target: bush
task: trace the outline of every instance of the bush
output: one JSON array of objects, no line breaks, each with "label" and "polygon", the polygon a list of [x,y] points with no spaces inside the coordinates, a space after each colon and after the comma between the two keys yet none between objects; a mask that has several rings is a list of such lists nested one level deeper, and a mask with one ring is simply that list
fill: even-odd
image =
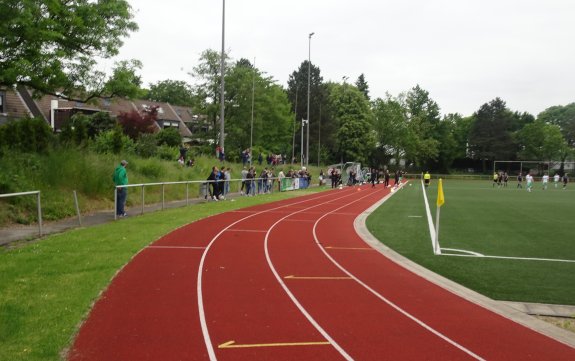
[{"label": "bush", "polygon": [[135,149],[136,154],[144,158],[149,158],[155,156],[157,153],[157,140],[155,134],[141,134],[136,144]]},{"label": "bush", "polygon": [[171,147],[165,145],[161,145],[163,146],[158,147],[156,156],[161,159],[171,161],[175,161],[178,159],[179,155],[179,149]]},{"label": "bush", "polygon": [[90,117],[82,113],[78,113],[73,115],[69,121],[64,124],[59,135],[59,138],[62,144],[67,145],[81,145],[86,143],[89,139],[89,135]]},{"label": "bush", "polygon": [[5,149],[9,149],[27,153],[44,153],[48,152],[53,144],[54,138],[52,130],[48,124],[44,120],[36,118],[27,118],[25,119],[12,121],[0,127],[0,148]]},{"label": "bush", "polygon": [[95,152],[103,154],[118,154],[122,152],[129,153],[134,152],[134,143],[128,136],[124,136],[120,128],[117,127],[112,130],[106,131],[101,134],[97,136],[92,144],[92,148]]},{"label": "bush", "polygon": [[179,132],[178,128],[172,127],[161,130],[156,136],[157,138],[157,145],[166,145],[170,147],[176,147],[180,146],[182,142],[182,138]]}]

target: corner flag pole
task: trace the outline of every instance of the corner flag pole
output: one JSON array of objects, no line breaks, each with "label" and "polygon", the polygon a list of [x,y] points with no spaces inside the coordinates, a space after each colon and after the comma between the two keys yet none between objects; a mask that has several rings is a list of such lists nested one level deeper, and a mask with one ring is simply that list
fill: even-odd
[{"label": "corner flag pole", "polygon": [[441,207],[445,202],[442,184],[442,179],[440,178],[438,182],[438,192],[437,201],[436,222],[435,231],[436,231],[435,235],[434,252],[437,256],[441,254],[441,249],[439,243],[439,229],[440,211]]}]

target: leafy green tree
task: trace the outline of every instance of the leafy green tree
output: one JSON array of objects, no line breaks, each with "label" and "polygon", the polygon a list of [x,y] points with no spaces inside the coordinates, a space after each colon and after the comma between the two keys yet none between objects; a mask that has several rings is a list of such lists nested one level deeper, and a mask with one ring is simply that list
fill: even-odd
[{"label": "leafy green tree", "polygon": [[179,147],[182,143],[182,137],[177,127],[170,127],[161,130],[160,132],[156,134],[157,144],[161,146],[162,145],[166,145],[169,147]]},{"label": "leafy green tree", "polygon": [[561,174],[564,168],[564,163],[568,156],[574,152],[575,148],[575,103],[571,103],[565,106],[554,106],[545,110],[538,115],[537,119],[549,124],[558,125],[568,146],[568,148],[560,156],[561,162]]},{"label": "leafy green tree", "polygon": [[442,134],[440,130],[440,112],[438,104],[430,97],[428,92],[417,85],[408,92],[405,99],[405,106],[407,111],[408,127],[408,141],[406,145],[406,160],[413,161],[419,166],[429,169],[433,168],[433,163],[437,161],[439,154],[439,147]]},{"label": "leafy green tree", "polygon": [[[335,137],[336,128],[329,116],[329,103],[327,100],[327,95],[320,69],[312,63],[310,69],[310,106],[309,125],[310,147],[309,162],[317,161],[317,150],[317,146],[321,125],[321,138],[326,141],[321,143],[330,148],[335,148],[335,142],[331,142]],[[304,60],[300,65],[298,69],[289,75],[287,92],[289,100],[291,104],[291,109],[296,109],[294,118],[295,122],[296,133],[291,135],[295,137],[295,147],[301,155],[301,145],[299,139],[301,139],[301,123],[302,119],[308,119],[307,110],[308,61]],[[306,143],[307,129],[304,129],[304,143]],[[294,124],[292,122],[292,133]]]},{"label": "leafy green tree", "polygon": [[375,146],[375,133],[372,129],[372,114],[368,102],[363,93],[359,91],[356,87],[346,84],[341,85],[334,83],[328,84],[329,94],[329,102],[332,119],[336,122],[338,129],[336,134],[337,144],[340,156],[343,161],[358,161],[366,164],[369,155]]},{"label": "leafy green tree", "polygon": [[376,136],[376,149],[373,155],[373,165],[385,165],[389,164],[392,158],[396,159],[400,159],[405,156],[405,150],[407,139],[408,127],[406,110],[398,100],[393,98],[388,94],[385,100],[380,98],[376,99],[372,105],[374,120],[373,126]]},{"label": "leafy green tree", "polygon": [[[213,49],[208,49],[201,53],[198,65],[196,66],[190,74],[198,82],[194,96],[194,103],[199,113],[207,114],[208,118],[212,125],[213,133],[209,135],[212,139],[216,139],[219,126],[217,126],[217,120],[219,116],[220,106],[220,87],[221,81],[220,64],[221,54]],[[231,66],[229,57],[227,53],[224,54],[225,64],[225,68],[229,70]]]},{"label": "leafy green tree", "polygon": [[505,160],[503,159],[512,160],[516,158],[518,148],[512,137],[512,132],[514,121],[514,114],[506,107],[506,103],[498,97],[490,102],[482,105],[478,111],[473,114],[473,122],[471,126],[469,137],[469,147],[472,159],[477,159],[482,160],[483,172],[487,172],[487,162],[491,162],[497,159]]},{"label": "leafy green tree", "polygon": [[364,74],[362,73],[357,79],[355,84],[358,90],[363,93],[368,100],[370,100],[369,91],[369,87],[367,82],[366,82]]},{"label": "leafy green tree", "polygon": [[99,112],[90,116],[90,121],[89,125],[88,132],[89,137],[93,139],[98,135],[106,131],[114,129],[116,127],[117,121],[113,118],[111,116],[109,112]]},{"label": "leafy green tree", "polygon": [[150,85],[150,88],[146,96],[147,99],[159,102],[166,102],[174,105],[189,106],[193,103],[193,91],[191,86],[184,81],[170,80],[164,80]]},{"label": "leafy green tree", "polygon": [[559,126],[552,124],[548,124],[541,120],[538,120],[532,123],[527,124],[524,128],[517,132],[516,137],[520,148],[519,157],[525,160],[553,160],[563,156],[568,150],[568,145],[562,134]]},{"label": "leafy green tree", "polygon": [[226,77],[226,115],[227,155],[228,159],[237,159],[241,151],[249,147],[252,125],[251,117],[252,111],[252,96],[253,98],[253,138],[252,145],[268,152],[285,153],[290,149],[291,137],[291,129],[293,122],[293,117],[290,104],[285,93],[281,87],[274,83],[272,78],[266,77],[246,59],[241,59],[229,71]]},{"label": "leafy green tree", "polygon": [[80,100],[84,102],[99,96],[106,96],[105,75],[96,69],[97,58],[107,58],[117,55],[123,39],[138,28],[132,20],[133,12],[127,0],[91,1],[87,0],[51,1],[2,0],[0,6],[0,85],[9,86],[16,84],[22,84],[46,94],[57,94],[66,99]]}]

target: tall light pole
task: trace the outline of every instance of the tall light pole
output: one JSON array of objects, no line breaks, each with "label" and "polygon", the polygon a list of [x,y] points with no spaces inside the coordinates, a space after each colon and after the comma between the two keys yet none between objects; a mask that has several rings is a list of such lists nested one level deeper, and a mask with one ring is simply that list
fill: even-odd
[{"label": "tall light pole", "polygon": [[310,91],[311,69],[311,38],[314,34],[314,32],[313,32],[309,34],[308,39],[308,83],[307,106],[307,137],[306,150],[305,154],[306,158],[305,160],[307,166],[309,163],[309,138],[310,116]]},{"label": "tall light pole", "polygon": [[294,115],[293,133],[292,142],[292,156],[290,160],[290,164],[294,164],[295,152],[295,133],[297,118],[297,110],[298,90],[298,85],[296,81],[296,92],[295,96]]},{"label": "tall light pole", "polygon": [[[255,90],[255,70],[256,72],[255,65],[255,58],[254,56],[253,70],[252,68],[253,73],[252,84],[252,96],[251,113],[251,117],[250,138],[250,152],[252,151],[253,137],[253,131],[254,111]],[[251,165],[251,156],[250,158],[250,167]]]},{"label": "tall light pole", "polygon": [[222,37],[221,60],[220,65],[221,79],[220,96],[221,94],[220,115],[220,142],[221,152],[224,152],[224,141],[225,137],[224,122],[224,87],[225,85],[224,76],[225,68],[224,70],[225,56],[225,0],[223,0],[222,17]]}]

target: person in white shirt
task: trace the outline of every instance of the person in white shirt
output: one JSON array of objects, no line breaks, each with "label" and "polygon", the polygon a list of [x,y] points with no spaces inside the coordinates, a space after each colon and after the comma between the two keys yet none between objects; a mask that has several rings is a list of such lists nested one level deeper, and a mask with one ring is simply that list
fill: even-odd
[{"label": "person in white shirt", "polygon": [[548,185],[549,177],[549,175],[548,174],[544,174],[544,177],[543,175],[542,180],[543,190],[546,190]]},{"label": "person in white shirt", "polygon": [[561,177],[560,176],[557,172],[554,176],[554,184],[555,188],[558,188],[558,185]]},{"label": "person in white shirt", "polygon": [[526,188],[528,192],[531,192],[531,189],[533,185],[533,178],[529,172],[526,176],[527,187]]}]

